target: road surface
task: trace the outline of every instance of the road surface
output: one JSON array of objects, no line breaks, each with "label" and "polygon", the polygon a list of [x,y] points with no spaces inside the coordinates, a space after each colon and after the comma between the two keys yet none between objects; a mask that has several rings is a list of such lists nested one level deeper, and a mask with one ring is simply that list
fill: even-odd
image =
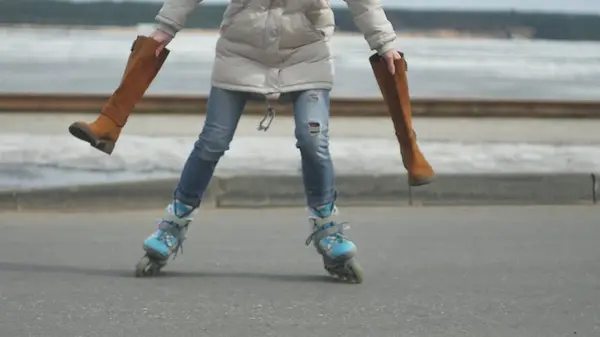
[{"label": "road surface", "polygon": [[359,257],[366,273],[365,283],[358,285],[338,284],[326,275],[314,250],[303,245],[309,229],[302,209],[252,210],[206,210],[191,230],[183,254],[167,266],[162,276],[151,279],[133,278],[134,265],[142,255],[141,242],[154,228],[153,221],[161,212],[140,212],[3,214],[0,220],[0,335],[9,337],[142,336],[146,337],[223,336],[382,336],[500,336],[600,336],[600,209],[589,206],[576,207],[378,208],[350,208],[341,210],[352,227],[348,232],[359,246]]}]

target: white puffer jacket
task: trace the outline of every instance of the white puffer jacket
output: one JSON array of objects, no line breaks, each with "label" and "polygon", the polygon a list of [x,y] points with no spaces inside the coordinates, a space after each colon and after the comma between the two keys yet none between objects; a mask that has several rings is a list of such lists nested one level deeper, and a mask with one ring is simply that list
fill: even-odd
[{"label": "white puffer jacket", "polygon": [[[216,44],[216,55],[212,76],[212,85],[218,88],[262,94],[279,94],[298,90],[319,89],[331,89],[333,82],[333,59],[330,41],[335,29],[334,17],[329,0],[231,0],[224,14],[221,26],[221,35]],[[380,0],[346,0],[356,25],[363,34],[371,49],[382,54],[393,49],[396,35],[381,6]],[[162,8],[156,17],[159,29],[173,36],[184,27],[186,19],[202,0],[166,0]]]}]

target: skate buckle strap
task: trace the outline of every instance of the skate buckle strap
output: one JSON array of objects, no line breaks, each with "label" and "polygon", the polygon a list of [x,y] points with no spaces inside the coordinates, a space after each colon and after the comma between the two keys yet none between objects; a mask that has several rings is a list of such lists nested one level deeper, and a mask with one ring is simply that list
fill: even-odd
[{"label": "skate buckle strap", "polygon": [[[261,120],[257,129],[259,131],[264,131],[266,132],[270,126],[275,116],[276,111],[275,110],[270,103],[267,95],[265,95],[265,102],[267,106],[267,110],[262,120]],[[264,123],[268,120],[268,122],[265,127]]]},{"label": "skate buckle strap", "polygon": [[344,230],[350,228],[347,226],[348,222],[343,222],[337,223],[330,217],[322,219],[314,219],[315,223],[315,230],[310,234],[305,243],[306,247],[313,241],[318,241],[326,237],[335,235],[341,238],[345,238],[343,234]]},{"label": "skate buckle strap", "polygon": [[181,254],[183,254],[183,242],[186,238],[185,232],[186,233],[189,222],[185,225],[183,227],[176,223],[169,221],[161,220],[158,225],[158,228],[163,231],[162,239],[168,246],[168,236],[172,236],[178,241],[174,249],[173,260],[174,260],[181,250]]}]

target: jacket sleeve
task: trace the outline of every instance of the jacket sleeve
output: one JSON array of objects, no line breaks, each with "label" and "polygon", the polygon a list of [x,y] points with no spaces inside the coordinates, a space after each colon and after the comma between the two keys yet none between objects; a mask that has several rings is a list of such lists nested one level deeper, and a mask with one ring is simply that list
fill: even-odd
[{"label": "jacket sleeve", "polygon": [[175,36],[177,32],[184,28],[187,17],[193,12],[202,0],[166,0],[155,19],[158,23],[158,29],[172,36]]},{"label": "jacket sleeve", "polygon": [[380,55],[394,49],[394,43],[396,39],[396,33],[392,25],[388,19],[381,5],[381,0],[344,0],[347,4],[353,16],[354,22],[365,38],[371,49],[377,51]]}]

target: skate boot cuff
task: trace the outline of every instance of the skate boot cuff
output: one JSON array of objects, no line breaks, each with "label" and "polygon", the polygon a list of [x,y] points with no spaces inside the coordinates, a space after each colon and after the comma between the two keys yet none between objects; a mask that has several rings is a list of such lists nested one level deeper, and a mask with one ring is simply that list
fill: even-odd
[{"label": "skate boot cuff", "polygon": [[192,206],[184,204],[184,203],[176,199],[172,202],[172,214],[178,218],[182,219],[185,218],[189,217],[195,212],[196,208]]},{"label": "skate boot cuff", "polygon": [[324,205],[320,207],[317,207],[311,208],[311,211],[314,216],[321,218],[328,218],[333,216],[335,212],[335,207],[334,203],[330,203]]},{"label": "skate boot cuff", "polygon": [[342,223],[337,223],[331,218],[327,218],[325,219],[315,219],[314,231],[310,234],[305,243],[308,246],[312,241],[317,242],[326,237],[343,232],[343,228],[344,224]]}]

